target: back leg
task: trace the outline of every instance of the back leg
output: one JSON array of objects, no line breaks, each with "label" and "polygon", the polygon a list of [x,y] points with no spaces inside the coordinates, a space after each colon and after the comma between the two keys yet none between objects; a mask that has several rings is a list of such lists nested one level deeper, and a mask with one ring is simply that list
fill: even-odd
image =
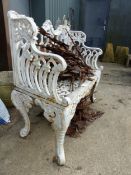
[{"label": "back leg", "polygon": [[92,89],[90,95],[90,99],[93,104],[96,100],[95,96],[94,98],[94,94],[96,87],[96,82]]}]

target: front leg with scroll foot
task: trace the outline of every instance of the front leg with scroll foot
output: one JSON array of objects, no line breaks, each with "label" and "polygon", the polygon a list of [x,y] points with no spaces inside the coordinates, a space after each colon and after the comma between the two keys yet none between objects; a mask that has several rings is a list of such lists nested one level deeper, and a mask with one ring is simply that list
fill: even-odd
[{"label": "front leg with scroll foot", "polygon": [[64,165],[66,161],[65,158],[64,144],[65,136],[71,120],[73,117],[75,113],[76,107],[77,104],[73,104],[67,107],[62,111],[62,110],[56,113],[56,117],[53,123],[52,124],[55,131],[56,148],[54,149],[56,149],[55,160],[57,161],[58,165]]},{"label": "front leg with scroll foot", "polygon": [[22,93],[15,90],[13,90],[11,94],[11,99],[13,103],[17,110],[19,110],[21,114],[23,117],[25,123],[24,128],[23,127],[20,131],[20,135],[21,137],[25,137],[29,134],[30,128],[30,122],[28,114],[30,108],[32,107],[33,101],[31,97],[27,95]]}]

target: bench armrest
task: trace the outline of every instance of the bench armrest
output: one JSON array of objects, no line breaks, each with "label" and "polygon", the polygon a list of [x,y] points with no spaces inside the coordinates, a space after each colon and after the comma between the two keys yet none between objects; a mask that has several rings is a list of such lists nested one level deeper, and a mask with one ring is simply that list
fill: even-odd
[{"label": "bench armrest", "polygon": [[[60,57],[62,56],[56,54],[43,52],[37,49],[37,48],[34,43],[30,46],[32,47],[32,52],[35,56],[36,54],[36,59],[34,61],[34,65],[38,66],[39,71],[38,72],[38,76],[42,78],[42,81],[39,77],[39,87],[41,87],[42,89],[46,95],[50,98],[54,98],[55,99],[57,103],[61,104],[62,103],[67,103],[66,100],[60,97],[57,92],[57,83],[59,75],[62,72],[67,68],[67,64],[63,57]],[[44,86],[44,88],[43,89],[42,87]],[[43,78],[42,76],[43,74]]]},{"label": "bench armrest", "polygon": [[98,57],[101,55],[102,55],[103,51],[99,48],[91,47],[89,47],[84,44],[86,41],[86,34],[84,32],[80,31],[70,31],[69,33],[71,38],[73,39],[73,42],[79,44],[80,48],[80,52],[81,52],[83,58],[84,58],[87,65],[92,67],[92,69],[102,69],[102,67],[99,68],[97,64]]},{"label": "bench armrest", "polygon": [[85,46],[87,45],[82,44],[81,49],[80,47],[81,53],[82,55],[85,60],[86,63],[89,67],[90,65],[92,69],[97,69],[95,70],[101,69],[102,71],[103,67],[101,66],[99,67],[97,63],[98,59],[99,56],[102,55],[103,51],[99,48],[91,47]]},{"label": "bench armrest", "polygon": [[21,15],[13,11],[9,11],[8,14],[9,23],[10,39],[10,43],[11,47],[13,72],[14,85],[19,88],[23,90],[27,91],[33,94],[33,93],[39,96],[43,96],[44,98],[48,98],[60,104],[65,103],[66,103],[66,100],[61,98],[58,94],[57,91],[57,81],[60,73],[65,70],[67,66],[66,62],[63,57],[60,56],[56,54],[51,53],[41,52],[36,46],[37,41],[39,32],[38,33],[38,28],[35,23],[33,19],[24,15]]}]

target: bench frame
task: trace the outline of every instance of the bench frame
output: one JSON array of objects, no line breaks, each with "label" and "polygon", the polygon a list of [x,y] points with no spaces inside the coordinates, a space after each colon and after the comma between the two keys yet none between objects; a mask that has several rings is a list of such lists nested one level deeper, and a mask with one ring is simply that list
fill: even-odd
[{"label": "bench frame", "polygon": [[[61,96],[57,91],[59,74],[66,69],[67,65],[65,59],[59,55],[51,53],[41,52],[37,46],[36,48],[36,44],[38,37],[36,36],[40,35],[37,27],[33,19],[17,13],[13,11],[8,12],[9,25],[10,39],[12,59],[13,71],[13,78],[15,87],[11,94],[11,98],[14,105],[20,112],[23,117],[25,125],[20,131],[20,136],[25,137],[29,134],[30,128],[30,122],[28,114],[29,110],[34,104],[40,106],[44,111],[44,116],[47,120],[51,122],[55,132],[56,144],[56,151],[55,156],[57,161],[59,165],[65,165],[64,141],[65,135],[71,120],[74,116],[77,104],[79,103],[81,99],[88,95],[89,95],[93,103],[94,100],[93,93],[100,80],[102,67],[99,68],[97,65],[97,61],[98,57],[102,54],[102,50],[98,48],[93,48],[85,46],[84,43],[86,40],[86,36],[83,32],[77,31],[70,31],[69,26],[59,26],[57,30],[54,30],[53,26],[49,20],[45,21],[42,27],[48,32],[52,35],[55,35],[59,40],[63,41],[68,44],[72,47],[71,41],[67,35],[67,29],[74,41],[79,41],[79,44],[81,44],[81,51],[87,65],[91,66],[94,71],[94,77],[92,81],[85,82],[85,83],[67,96]],[[46,44],[47,40],[45,42],[43,36],[40,36],[41,40],[41,44]]]}]

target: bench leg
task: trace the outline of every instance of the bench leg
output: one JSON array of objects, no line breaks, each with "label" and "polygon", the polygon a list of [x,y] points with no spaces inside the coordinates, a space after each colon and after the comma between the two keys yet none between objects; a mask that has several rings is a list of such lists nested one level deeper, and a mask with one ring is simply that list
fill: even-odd
[{"label": "bench leg", "polygon": [[25,137],[29,134],[30,128],[30,122],[28,114],[30,108],[32,107],[33,101],[31,97],[15,90],[13,90],[11,94],[11,98],[13,103],[17,110],[19,110],[21,114],[23,117],[25,125],[24,128],[23,127],[20,131],[20,135],[21,137]]},{"label": "bench leg", "polygon": [[96,89],[96,84],[95,84],[92,89],[91,92],[90,99],[93,104],[96,100],[95,96],[94,98],[95,87]]},{"label": "bench leg", "polygon": [[91,102],[94,103],[96,100],[96,98],[95,98],[93,93],[90,97]]},{"label": "bench leg", "polygon": [[73,117],[76,109],[76,105],[71,105],[68,107],[64,109],[66,110],[60,111],[60,112],[56,114],[56,116],[55,120],[53,124],[53,127],[55,131],[56,144],[56,148],[55,148],[56,150],[55,159],[59,165],[63,165],[65,164],[65,160],[64,143],[65,135],[71,120]]},{"label": "bench leg", "polygon": [[55,158],[59,166],[60,165],[64,165],[65,163],[65,157],[64,146],[64,142],[66,131],[64,130],[59,130],[55,131],[55,136],[56,142],[55,140],[56,146],[55,147],[56,151]]}]

